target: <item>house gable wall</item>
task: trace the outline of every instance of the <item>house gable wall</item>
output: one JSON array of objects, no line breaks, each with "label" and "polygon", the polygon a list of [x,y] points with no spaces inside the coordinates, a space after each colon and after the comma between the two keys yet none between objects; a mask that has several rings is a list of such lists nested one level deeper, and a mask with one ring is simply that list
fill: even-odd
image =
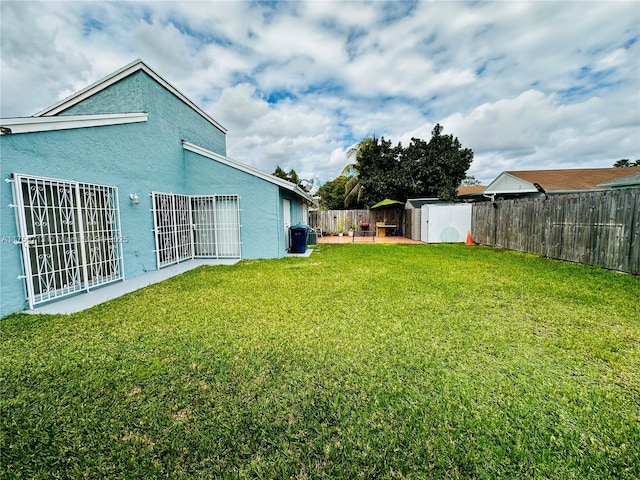
[{"label": "house gable wall", "polygon": [[510,193],[523,192],[523,193],[530,192],[538,192],[533,185],[525,181],[506,173],[502,173],[486,188],[484,193],[490,194],[491,193],[501,193],[506,192]]},{"label": "house gable wall", "polygon": [[225,134],[153,79],[143,71],[138,71],[62,112],[61,115],[139,112],[150,112],[149,121],[157,131],[162,132],[176,140],[181,151],[180,140],[186,140],[219,154],[226,155],[226,139]]}]

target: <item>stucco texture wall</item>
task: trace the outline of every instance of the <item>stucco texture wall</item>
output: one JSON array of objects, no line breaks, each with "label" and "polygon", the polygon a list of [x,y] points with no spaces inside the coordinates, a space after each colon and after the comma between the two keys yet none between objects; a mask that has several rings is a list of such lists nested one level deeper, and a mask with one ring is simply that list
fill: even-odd
[{"label": "stucco texture wall", "polygon": [[[126,277],[131,277],[155,268],[154,237],[152,232],[151,201],[147,193],[154,189],[181,191],[185,190],[185,178],[181,166],[181,157],[169,153],[172,149],[166,140],[153,147],[154,132],[147,123],[137,124],[2,136],[2,178],[10,178],[12,173],[17,173],[68,180],[109,185],[118,187],[122,233],[126,240],[122,243]],[[22,281],[16,278],[22,273],[19,246],[4,241],[0,246],[1,250],[2,274],[0,282],[2,292],[1,315],[26,307]],[[2,217],[0,221],[3,239],[18,235],[13,209],[5,207],[13,202],[10,183],[1,182]],[[140,205],[133,205],[129,198],[129,193],[137,193],[140,198]],[[159,162],[154,152],[165,152],[159,156]]]},{"label": "stucco texture wall", "polygon": [[241,220],[242,257],[251,259],[260,258],[279,258],[285,255],[284,226],[282,218],[282,199],[279,187],[267,181],[216,161],[186,150],[185,154],[188,183],[188,189],[191,194],[240,194]]},{"label": "stucco texture wall", "polygon": [[157,132],[163,132],[173,138],[183,139],[219,154],[226,155],[226,139],[225,134],[154,80],[142,71],[138,71],[106,89],[95,94],[76,105],[64,111],[61,115],[144,112],[149,112],[149,121]]}]

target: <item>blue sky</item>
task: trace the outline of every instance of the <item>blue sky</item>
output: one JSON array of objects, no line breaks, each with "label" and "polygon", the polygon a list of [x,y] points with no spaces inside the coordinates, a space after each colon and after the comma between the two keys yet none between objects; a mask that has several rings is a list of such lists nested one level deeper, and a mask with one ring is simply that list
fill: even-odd
[{"label": "blue sky", "polygon": [[189,2],[18,2],[1,0],[0,116],[29,116],[127,64],[139,57],[227,128],[228,156],[271,173],[278,166],[295,169],[301,177],[330,181],[347,165],[346,150],[370,134],[406,143],[414,136],[428,140],[436,122],[476,153],[469,174],[487,183],[504,170],[607,167],[620,158],[640,159],[640,2],[591,2],[406,2],[402,1],[222,2],[201,1]]}]

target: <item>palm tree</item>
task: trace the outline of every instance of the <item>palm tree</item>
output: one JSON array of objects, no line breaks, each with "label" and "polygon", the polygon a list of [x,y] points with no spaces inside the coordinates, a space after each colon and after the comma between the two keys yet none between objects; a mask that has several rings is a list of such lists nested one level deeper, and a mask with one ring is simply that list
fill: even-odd
[{"label": "palm tree", "polygon": [[354,162],[345,166],[340,174],[348,178],[348,180],[345,186],[345,192],[344,205],[346,207],[351,199],[355,198],[357,203],[360,203],[362,198],[363,190],[360,180],[360,160],[365,149],[372,143],[377,143],[377,139],[374,137],[367,137],[347,150],[346,155],[348,159],[354,159]]}]

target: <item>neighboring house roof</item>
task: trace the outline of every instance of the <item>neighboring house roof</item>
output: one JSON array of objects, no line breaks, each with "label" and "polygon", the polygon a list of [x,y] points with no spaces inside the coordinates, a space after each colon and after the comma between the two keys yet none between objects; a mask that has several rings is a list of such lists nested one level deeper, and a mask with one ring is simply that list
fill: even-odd
[{"label": "neighboring house roof", "polygon": [[[616,188],[631,187],[640,186],[640,173],[637,173],[617,179],[601,183],[599,186],[611,188]],[[627,167],[621,167],[624,168],[629,168]]]},{"label": "neighboring house roof", "polygon": [[607,189],[600,184],[640,172],[640,167],[612,167],[610,168],[575,169],[541,170],[517,171],[509,171],[503,172],[485,189],[484,194],[488,195],[499,194],[512,194],[537,193],[542,191],[536,185],[540,186],[546,193],[567,193],[581,191],[594,191]]},{"label": "neighboring house roof", "polygon": [[486,187],[487,186],[481,185],[475,185],[473,186],[460,186],[457,188],[457,192],[458,196],[469,195],[473,195],[483,193]]},{"label": "neighboring house roof", "polygon": [[183,140],[183,147],[184,149],[219,162],[236,169],[267,181],[278,186],[295,193],[312,204],[316,203],[315,199],[306,191],[293,183],[276,176],[268,174],[257,169],[224,156],[208,150],[191,143]]},{"label": "neighboring house roof", "polygon": [[50,117],[24,117],[4,118],[0,119],[1,134],[17,134],[90,127],[125,124],[130,123],[146,122],[148,119],[148,113],[124,113],[122,114],[102,114],[74,115]]},{"label": "neighboring house roof", "polygon": [[102,90],[139,71],[143,71],[170,92],[191,108],[206,120],[224,133],[227,134],[227,129],[200,108],[177,89],[155,72],[140,59],[138,59],[98,81],[62,100],[34,115],[34,117],[53,116],[58,114],[81,102],[89,97]]}]

